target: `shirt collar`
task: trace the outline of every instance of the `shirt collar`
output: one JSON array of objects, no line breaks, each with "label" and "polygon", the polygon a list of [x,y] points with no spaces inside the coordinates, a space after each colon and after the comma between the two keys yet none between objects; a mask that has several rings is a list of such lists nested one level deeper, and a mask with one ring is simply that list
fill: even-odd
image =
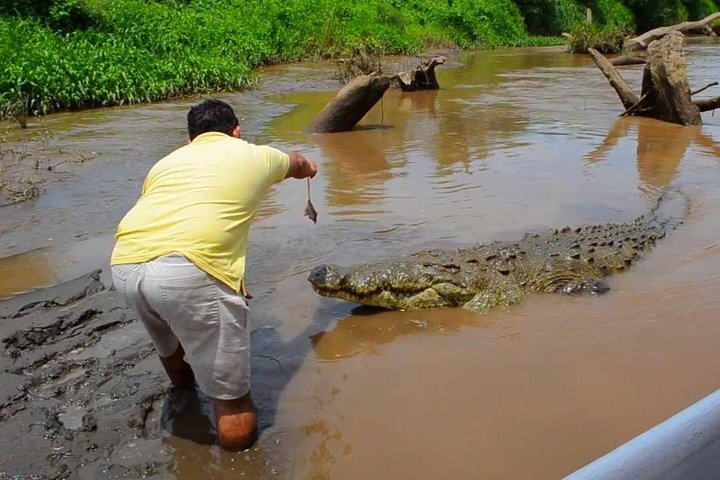
[{"label": "shirt collar", "polygon": [[233,138],[228,135],[224,133],[212,131],[213,132],[206,132],[201,134],[197,136],[192,140],[191,144],[203,143],[220,139],[227,138]]}]

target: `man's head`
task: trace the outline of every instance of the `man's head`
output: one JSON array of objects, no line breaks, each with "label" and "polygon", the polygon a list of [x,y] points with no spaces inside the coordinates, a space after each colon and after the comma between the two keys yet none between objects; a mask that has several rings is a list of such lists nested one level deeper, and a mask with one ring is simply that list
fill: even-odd
[{"label": "man's head", "polygon": [[207,99],[191,108],[187,115],[188,130],[190,141],[194,140],[198,135],[208,132],[218,132],[237,137],[239,137],[239,121],[231,106],[222,101],[214,99]]}]

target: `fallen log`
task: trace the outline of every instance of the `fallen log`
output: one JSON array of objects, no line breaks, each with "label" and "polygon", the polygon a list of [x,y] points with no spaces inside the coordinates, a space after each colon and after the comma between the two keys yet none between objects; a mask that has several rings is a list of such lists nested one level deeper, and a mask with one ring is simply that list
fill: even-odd
[{"label": "fallen log", "polygon": [[683,33],[694,30],[702,29],[710,24],[714,21],[720,18],[720,12],[717,12],[697,21],[687,21],[675,25],[663,27],[659,27],[626,41],[624,45],[626,50],[642,50],[647,49],[650,44],[654,41],[662,38],[668,34],[675,31]]},{"label": "fallen log", "polygon": [[702,125],[701,112],[720,108],[720,97],[694,102],[690,95],[704,91],[707,87],[691,93],[687,77],[687,63],[682,46],[683,36],[679,31],[674,31],[651,43],[648,48],[648,60],[643,73],[641,94],[638,98],[612,64],[597,51],[591,50],[592,58],[618,94],[625,109],[621,116],[644,116],[682,125]]},{"label": "fallen log", "polygon": [[328,133],[352,130],[355,126],[372,108],[382,97],[391,84],[392,77],[378,74],[357,76],[341,89],[333,100],[331,100],[317,116],[308,130],[313,133]]},{"label": "fallen log", "polygon": [[711,111],[720,108],[720,96],[709,99],[703,100],[699,100],[694,102],[701,112]]},{"label": "fallen log", "polygon": [[596,50],[591,48],[588,51],[597,66],[605,76],[617,93],[626,110],[628,110],[638,103],[639,98],[631,89],[627,83],[608,60]]},{"label": "fallen log", "polygon": [[645,57],[637,56],[630,56],[624,55],[626,56],[621,56],[610,59],[610,63],[614,66],[627,66],[638,65],[647,63],[647,59]]},{"label": "fallen log", "polygon": [[360,61],[348,60],[343,64],[352,65],[372,65],[375,70],[371,73],[358,75],[348,82],[315,118],[308,131],[314,133],[330,133],[348,131],[352,130],[355,126],[383,96],[385,92],[396,80],[403,91],[432,90],[439,90],[439,84],[434,70],[437,66],[445,63],[446,58],[441,56],[424,61],[414,69],[399,73],[395,75],[381,74],[381,64],[376,66],[360,52]]},{"label": "fallen log", "polygon": [[446,57],[435,57],[428,61],[424,61],[417,67],[413,70],[406,71],[398,73],[397,77],[400,87],[404,91],[429,90],[438,90],[440,87],[435,72],[436,66],[445,63]]}]

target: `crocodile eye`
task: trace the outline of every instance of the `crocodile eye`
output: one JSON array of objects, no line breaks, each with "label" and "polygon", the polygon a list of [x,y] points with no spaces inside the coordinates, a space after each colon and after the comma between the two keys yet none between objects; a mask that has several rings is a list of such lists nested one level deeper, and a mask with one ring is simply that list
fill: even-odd
[{"label": "crocodile eye", "polygon": [[458,265],[454,264],[443,264],[441,267],[444,269],[449,271],[453,273],[458,273],[461,269]]}]

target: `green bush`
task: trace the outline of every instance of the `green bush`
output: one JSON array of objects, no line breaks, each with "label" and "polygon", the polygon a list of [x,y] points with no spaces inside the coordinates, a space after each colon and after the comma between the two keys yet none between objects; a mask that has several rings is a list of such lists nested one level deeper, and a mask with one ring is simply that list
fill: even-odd
[{"label": "green bush", "polygon": [[599,26],[596,23],[579,25],[570,32],[571,36],[568,46],[568,50],[573,53],[587,53],[589,48],[593,48],[603,54],[610,53],[619,53],[622,49],[626,33],[625,29],[613,25]]},{"label": "green bush", "polygon": [[520,11],[516,5],[509,0],[453,0],[448,7],[439,12],[441,21],[455,30],[457,43],[462,47],[473,46],[492,46],[516,44],[527,38]]},{"label": "green bush", "polygon": [[696,20],[701,19],[718,11],[718,5],[712,0],[682,0],[688,12],[688,15],[691,20]]},{"label": "green bush", "polygon": [[626,3],[633,12],[636,20],[638,30],[643,32],[659,26],[670,25],[688,20],[688,12],[682,0],[626,0]]},{"label": "green bush", "polygon": [[573,0],[516,0],[516,3],[520,9],[524,18],[528,31],[534,34],[545,35],[555,35],[572,30],[579,23],[585,22],[586,16],[585,9]]},{"label": "green bush", "polygon": [[587,7],[592,9],[594,20],[600,24],[604,25],[620,27],[624,29],[633,30],[635,22],[633,14],[631,10],[619,0],[591,0],[582,3]]}]

